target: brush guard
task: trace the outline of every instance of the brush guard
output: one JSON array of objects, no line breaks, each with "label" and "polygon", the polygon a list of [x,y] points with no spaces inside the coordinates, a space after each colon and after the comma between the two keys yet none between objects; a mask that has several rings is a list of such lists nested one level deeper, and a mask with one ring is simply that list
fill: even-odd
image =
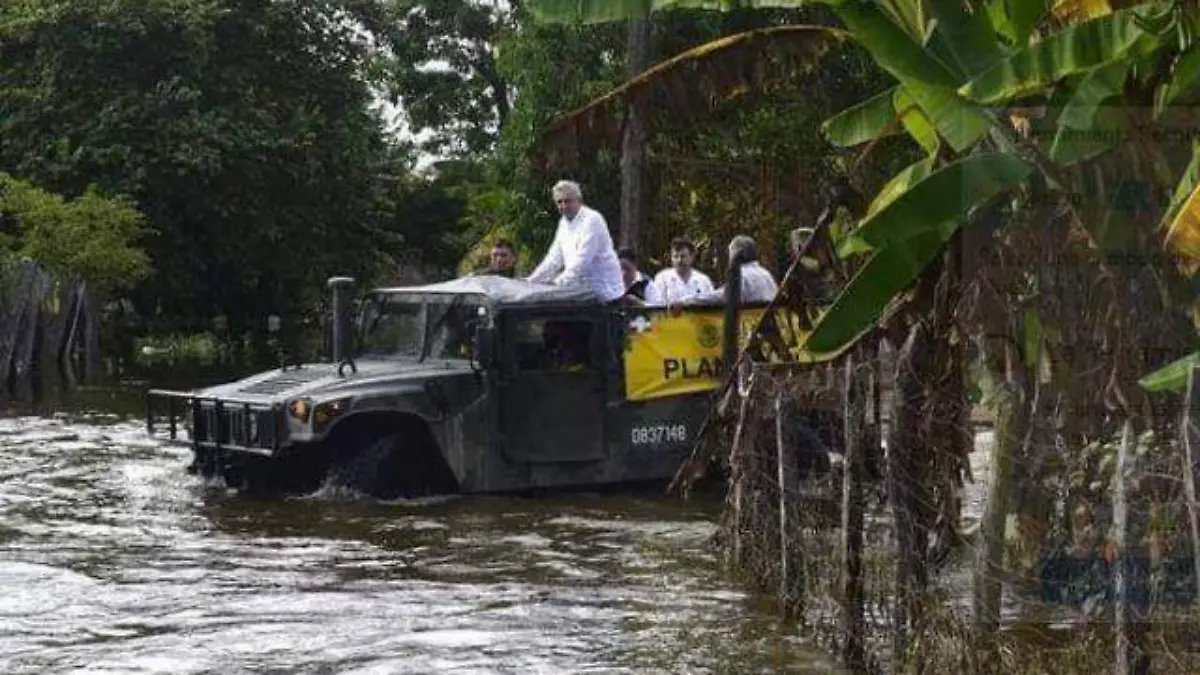
[{"label": "brush guard", "polygon": [[[147,434],[155,436],[155,416],[165,407],[168,440],[173,443],[190,445],[194,450],[239,451],[268,456],[274,455],[284,443],[286,432],[282,407],[278,404],[271,405],[233,398],[204,397],[191,392],[154,389],[147,392],[146,415]],[[181,421],[186,424],[189,438],[186,442],[180,438]]]}]

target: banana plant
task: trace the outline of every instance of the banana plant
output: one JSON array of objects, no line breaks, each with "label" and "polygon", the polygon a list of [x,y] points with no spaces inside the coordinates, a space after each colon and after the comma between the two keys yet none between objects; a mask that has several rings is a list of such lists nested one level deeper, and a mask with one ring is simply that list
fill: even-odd
[{"label": "banana plant", "polygon": [[[843,256],[867,256],[863,266],[817,323],[805,346],[810,353],[834,355],[870,329],[923,271],[972,212],[1036,174],[1054,189],[1072,190],[1070,166],[1109,154],[1124,120],[1105,113],[1104,104],[1119,97],[1131,86],[1153,85],[1156,113],[1188,95],[1200,79],[1200,51],[1191,44],[1195,10],[1187,3],[1162,0],[1126,2],[1118,9],[1097,0],[879,0],[818,0],[832,9],[851,36],[895,79],[895,86],[827,120],[822,128],[830,142],[847,148],[870,147],[884,136],[907,135],[927,156],[888,182],[840,250]],[[650,12],[683,8],[716,9],[791,7],[815,3],[779,0],[529,0],[532,11],[544,20],[595,22],[647,16]],[[1045,124],[1055,131],[1045,140],[1025,138],[1018,109],[1030,100],[1058,102]],[[1194,183],[1177,199],[1176,211],[1200,214],[1200,196],[1195,195]],[[1200,218],[1184,218],[1174,238],[1200,241]],[[1105,198],[1098,213],[1077,214],[1076,223],[1110,222]],[[1158,175],[1171,173],[1169,162],[1156,161]],[[1160,77],[1163,58],[1173,63],[1167,78]],[[1113,132],[1091,140],[1088,133],[1098,128]],[[1085,225],[1080,234],[1095,238]]]}]

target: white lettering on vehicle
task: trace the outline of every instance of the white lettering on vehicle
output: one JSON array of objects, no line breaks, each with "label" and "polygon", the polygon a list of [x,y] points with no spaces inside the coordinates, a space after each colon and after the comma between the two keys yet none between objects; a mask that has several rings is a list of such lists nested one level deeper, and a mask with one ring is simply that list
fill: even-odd
[{"label": "white lettering on vehicle", "polygon": [[636,427],[631,428],[631,440],[633,445],[657,445],[665,442],[680,443],[687,441],[687,425],[679,424],[677,425],[655,425]]}]

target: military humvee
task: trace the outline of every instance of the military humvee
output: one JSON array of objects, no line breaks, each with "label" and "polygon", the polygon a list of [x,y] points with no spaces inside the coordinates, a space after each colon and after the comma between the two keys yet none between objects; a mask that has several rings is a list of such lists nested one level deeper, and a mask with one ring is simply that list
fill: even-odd
[{"label": "military humvee", "polygon": [[452,493],[496,493],[665,481],[689,454],[721,375],[723,307],[693,307],[674,315],[661,308],[616,307],[600,303],[585,290],[540,285],[483,275],[416,287],[374,289],[364,295],[351,319],[345,279],[334,279],[333,353],[330,362],[289,365],[227,384],[194,391],[151,390],[147,404],[148,431],[165,422],[172,442],[190,444],[195,458],[189,469],[243,490],[313,491],[329,479],[381,498]]}]

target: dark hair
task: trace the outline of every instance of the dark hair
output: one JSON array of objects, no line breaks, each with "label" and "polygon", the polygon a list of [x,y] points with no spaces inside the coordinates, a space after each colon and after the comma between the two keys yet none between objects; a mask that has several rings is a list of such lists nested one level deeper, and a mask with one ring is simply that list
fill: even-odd
[{"label": "dark hair", "polygon": [[493,248],[504,248],[510,251],[515,251],[513,244],[508,239],[500,238],[494,243]]},{"label": "dark hair", "polygon": [[636,265],[637,263],[637,255],[634,249],[626,247],[618,250],[618,259],[628,261]]},{"label": "dark hair", "polygon": [[696,248],[690,238],[685,235],[673,237],[670,243],[670,249],[673,251],[683,249],[685,248],[690,250],[693,254],[696,252]]}]

